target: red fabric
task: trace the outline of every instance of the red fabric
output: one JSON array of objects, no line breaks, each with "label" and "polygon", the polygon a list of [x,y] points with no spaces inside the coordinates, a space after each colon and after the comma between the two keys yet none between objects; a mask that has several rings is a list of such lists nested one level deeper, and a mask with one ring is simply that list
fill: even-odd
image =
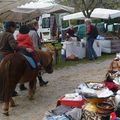
[{"label": "red fabric", "polygon": [[89,33],[91,32],[91,26],[90,25],[86,25],[86,32]]},{"label": "red fabric", "polygon": [[118,87],[114,84],[116,83],[110,82],[103,82],[105,83],[105,87],[110,88],[108,89],[117,91],[118,89]]},{"label": "red fabric", "polygon": [[17,34],[16,38],[18,42],[18,46],[19,46],[27,48],[31,48],[34,52],[34,49],[33,45],[32,40],[29,36],[29,34]]}]

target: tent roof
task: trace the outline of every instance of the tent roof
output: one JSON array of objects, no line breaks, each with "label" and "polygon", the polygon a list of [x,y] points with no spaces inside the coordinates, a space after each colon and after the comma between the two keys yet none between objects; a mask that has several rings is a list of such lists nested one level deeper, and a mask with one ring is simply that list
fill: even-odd
[{"label": "tent roof", "polygon": [[80,19],[84,19],[85,18],[82,12],[76,12],[78,13],[68,14],[70,15],[65,15],[63,18],[63,20],[67,20]]},{"label": "tent roof", "polygon": [[5,21],[3,20],[18,22],[24,22],[37,18],[35,17],[39,17],[41,14],[41,12],[39,10],[35,9],[24,9],[17,8],[10,10],[0,15],[0,21]]},{"label": "tent roof", "polygon": [[17,7],[18,6],[26,3],[29,2],[34,1],[32,0],[0,0],[0,14],[1,14],[7,11]]},{"label": "tent roof", "polygon": [[73,13],[74,12],[74,8],[62,5],[58,4],[54,4],[48,7],[42,8],[41,11],[43,13],[61,13],[66,12]]},{"label": "tent roof", "polygon": [[20,6],[20,8],[27,8],[34,9],[38,9],[42,11],[42,13],[57,13],[68,12],[73,13],[74,12],[74,8],[72,7],[70,7],[58,4],[52,3],[51,3],[47,2],[49,3],[43,2],[37,1],[39,2],[34,2],[28,3],[24,5]]},{"label": "tent roof", "polygon": [[[91,18],[96,18],[107,19],[111,18],[112,19],[119,17],[120,17],[120,10],[105,9],[101,8],[97,8],[95,9],[94,9],[91,15]],[[78,12],[76,13],[64,16],[63,19],[64,20],[80,19],[84,19],[85,17],[82,12]]]},{"label": "tent roof", "polygon": [[96,18],[107,19],[111,18],[112,19],[119,17],[120,17],[120,10],[104,9],[102,8],[96,8],[93,12],[91,16],[91,17]]}]

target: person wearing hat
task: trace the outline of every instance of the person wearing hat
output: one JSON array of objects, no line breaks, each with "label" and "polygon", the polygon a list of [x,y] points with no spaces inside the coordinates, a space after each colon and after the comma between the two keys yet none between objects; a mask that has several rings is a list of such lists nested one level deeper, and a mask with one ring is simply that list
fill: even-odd
[{"label": "person wearing hat", "polygon": [[29,36],[29,29],[27,25],[22,25],[19,30],[19,32],[16,36],[16,41],[17,39],[18,46],[22,47],[26,47],[24,48],[29,49],[29,52],[25,50],[21,49],[20,51],[26,55],[31,56],[29,57],[33,57],[32,54],[34,51],[34,49],[32,41],[30,37]]},{"label": "person wearing hat", "polygon": [[[16,36],[16,40],[18,44],[18,46],[22,47],[26,47],[24,48],[29,49],[29,52],[23,49],[20,49],[20,52],[27,56],[31,57],[31,59],[32,57],[35,62],[37,66],[37,61],[35,60],[34,53],[34,49],[32,41],[30,37],[29,36],[29,29],[27,25],[22,25],[19,30],[19,32]],[[26,90],[27,89],[24,84],[20,84],[19,86],[20,90]]]},{"label": "person wearing hat", "polygon": [[[7,55],[14,52],[15,51],[19,51],[21,49],[27,50],[28,52],[31,50],[24,48],[26,47],[22,47],[22,48],[18,46],[16,40],[14,38],[13,34],[16,29],[16,24],[12,21],[4,21],[3,26],[4,24],[4,30],[1,34],[0,32],[0,61]],[[2,91],[2,87],[3,81],[0,81],[0,91]],[[17,94],[14,90],[13,96],[17,96]],[[1,100],[2,98],[2,96],[0,95]]]},{"label": "person wearing hat", "polygon": [[15,51],[13,50],[18,50],[19,47],[18,47],[16,42],[13,36],[14,31],[16,30],[16,26],[14,22],[10,21],[10,22],[5,21],[4,24],[4,30],[1,34],[0,32],[0,60],[4,57],[1,57],[8,53]]}]

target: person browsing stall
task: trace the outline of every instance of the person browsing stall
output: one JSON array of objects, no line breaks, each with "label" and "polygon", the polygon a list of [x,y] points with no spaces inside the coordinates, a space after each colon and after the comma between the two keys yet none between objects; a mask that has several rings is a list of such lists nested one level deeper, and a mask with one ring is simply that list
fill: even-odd
[{"label": "person browsing stall", "polygon": [[96,27],[91,24],[91,19],[85,19],[86,27],[87,43],[87,49],[88,59],[90,60],[97,59],[97,56],[95,51],[93,47],[94,40],[95,40],[98,34],[98,31]]}]

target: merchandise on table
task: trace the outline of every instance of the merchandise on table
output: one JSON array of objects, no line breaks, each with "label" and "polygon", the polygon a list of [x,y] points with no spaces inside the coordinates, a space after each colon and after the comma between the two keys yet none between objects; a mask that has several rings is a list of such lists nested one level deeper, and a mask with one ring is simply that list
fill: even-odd
[{"label": "merchandise on table", "polygon": [[61,105],[73,107],[81,108],[84,103],[84,99],[80,99],[82,98],[76,100],[74,99],[65,99],[64,95],[63,97],[59,98],[57,102],[57,105]]}]

